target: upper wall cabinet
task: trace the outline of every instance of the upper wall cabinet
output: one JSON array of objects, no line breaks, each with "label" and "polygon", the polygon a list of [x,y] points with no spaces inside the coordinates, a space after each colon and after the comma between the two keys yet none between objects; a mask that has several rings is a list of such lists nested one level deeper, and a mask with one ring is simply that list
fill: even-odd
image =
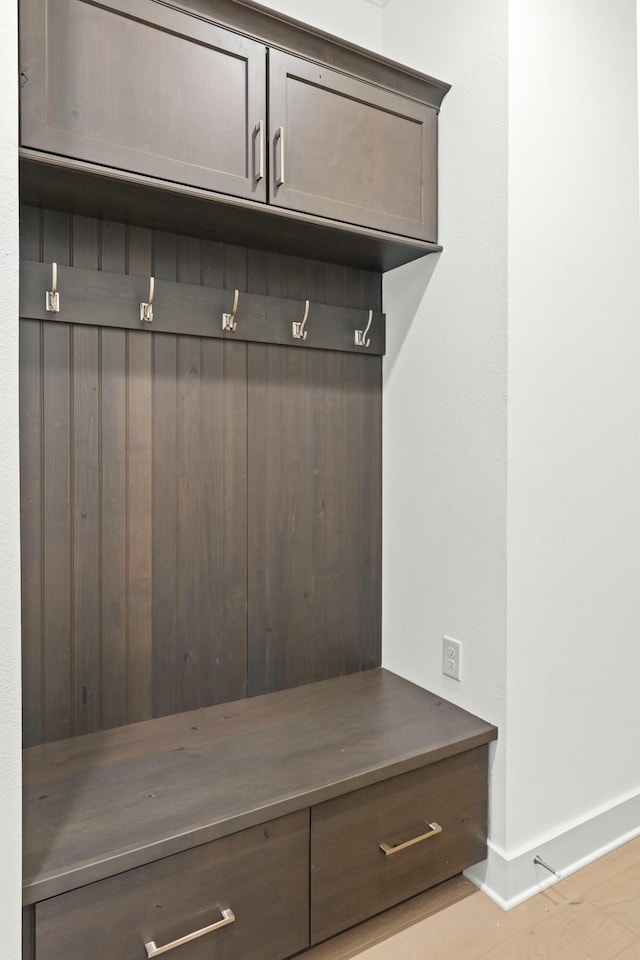
[{"label": "upper wall cabinet", "polygon": [[22,5],[22,145],[180,183],[264,201],[267,195],[264,163],[265,79],[265,45],[149,0],[106,0],[100,6],[81,0],[29,0]]},{"label": "upper wall cabinet", "polygon": [[269,54],[269,109],[273,154],[270,199],[276,205],[433,242],[437,240],[437,136],[435,111],[424,104],[300,58],[272,49]]},{"label": "upper wall cabinet", "polygon": [[22,193],[25,202],[312,257],[384,270],[437,249],[437,111],[449,86],[268,11],[249,0],[64,0],[20,0]]}]

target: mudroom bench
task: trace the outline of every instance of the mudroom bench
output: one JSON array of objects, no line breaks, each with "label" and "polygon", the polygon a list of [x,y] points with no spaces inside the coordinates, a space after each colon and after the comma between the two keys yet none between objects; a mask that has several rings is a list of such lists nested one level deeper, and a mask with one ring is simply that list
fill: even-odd
[{"label": "mudroom bench", "polygon": [[456,874],[486,856],[488,743],[498,736],[495,727],[381,668],[361,673],[29,748],[24,753],[25,806],[24,899],[31,928],[30,939],[36,960],[135,960],[175,951],[176,960],[285,958]]}]

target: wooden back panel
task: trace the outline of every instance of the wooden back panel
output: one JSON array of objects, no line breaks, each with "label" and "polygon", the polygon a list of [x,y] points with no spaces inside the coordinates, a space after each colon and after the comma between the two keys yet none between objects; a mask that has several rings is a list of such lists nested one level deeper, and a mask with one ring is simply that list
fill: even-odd
[{"label": "wooden back panel", "polygon": [[[21,432],[24,730],[25,746],[72,736],[380,665],[381,358],[218,341],[208,338],[21,320]],[[379,274],[26,207],[22,216],[22,258],[185,282],[302,297],[349,307],[381,309]]]}]

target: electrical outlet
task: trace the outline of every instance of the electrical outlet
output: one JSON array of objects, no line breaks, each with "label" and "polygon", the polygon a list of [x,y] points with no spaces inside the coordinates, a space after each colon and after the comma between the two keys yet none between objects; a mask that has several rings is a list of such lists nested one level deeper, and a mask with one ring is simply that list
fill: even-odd
[{"label": "electrical outlet", "polygon": [[462,645],[460,641],[445,636],[443,639],[443,671],[444,675],[461,682],[461,651]]}]

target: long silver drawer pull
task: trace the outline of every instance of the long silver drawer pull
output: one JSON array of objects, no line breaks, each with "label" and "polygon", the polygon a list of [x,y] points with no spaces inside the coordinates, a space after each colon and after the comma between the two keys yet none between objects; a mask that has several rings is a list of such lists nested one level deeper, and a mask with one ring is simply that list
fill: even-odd
[{"label": "long silver drawer pull", "polygon": [[203,936],[234,922],[236,917],[231,909],[224,909],[222,912],[222,919],[213,924],[189,934],[159,948],[154,940],[144,944],[149,959],[160,955],[180,946]]},{"label": "long silver drawer pull", "polygon": [[275,138],[279,143],[278,157],[279,159],[279,167],[276,176],[276,185],[281,187],[284,183],[285,177],[284,138],[284,127],[280,126],[275,133]]},{"label": "long silver drawer pull", "polygon": [[262,120],[259,120],[256,126],[255,131],[258,150],[255,179],[257,183],[264,178],[264,133]]},{"label": "long silver drawer pull", "polygon": [[428,824],[430,831],[400,844],[392,846],[385,843],[379,844],[380,848],[386,856],[392,855],[442,832],[442,828],[436,821]]}]

